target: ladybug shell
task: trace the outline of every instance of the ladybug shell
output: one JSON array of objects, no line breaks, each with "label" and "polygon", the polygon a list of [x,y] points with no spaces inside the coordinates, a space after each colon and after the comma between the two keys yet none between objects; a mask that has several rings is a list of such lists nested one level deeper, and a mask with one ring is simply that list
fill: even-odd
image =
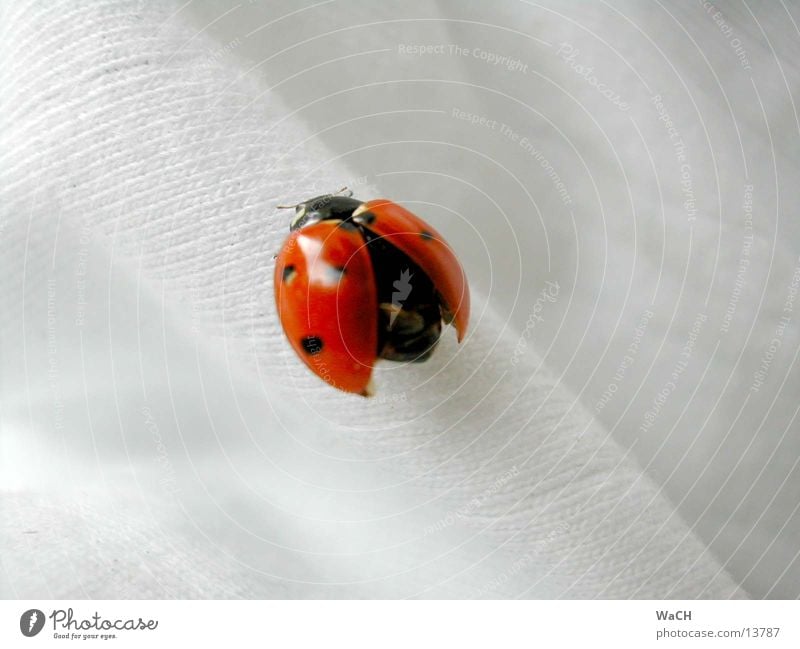
[{"label": "ladybug shell", "polygon": [[375,199],[364,203],[353,212],[352,220],[381,237],[404,253],[426,273],[433,283],[441,299],[442,315],[446,323],[454,322],[459,343],[466,334],[470,310],[470,298],[466,276],[456,256],[440,234],[423,220],[399,205],[387,199]]},{"label": "ladybug shell", "polygon": [[372,369],[377,357],[378,335],[378,314],[377,293],[371,260],[363,236],[355,225],[339,220],[325,220],[302,227],[291,233],[276,261],[274,280],[276,301],[284,331],[296,352],[311,370],[335,387],[345,391],[369,395]]}]

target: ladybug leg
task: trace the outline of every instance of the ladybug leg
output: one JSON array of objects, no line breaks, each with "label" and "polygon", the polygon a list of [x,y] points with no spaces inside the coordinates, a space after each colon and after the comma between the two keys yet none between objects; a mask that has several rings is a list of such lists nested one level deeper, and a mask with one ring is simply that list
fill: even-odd
[{"label": "ladybug leg", "polygon": [[386,330],[396,336],[410,336],[418,334],[425,328],[425,321],[423,316],[419,312],[407,310],[398,305],[390,303],[381,303],[380,308],[383,313],[384,319],[388,318],[388,323]]},{"label": "ladybug leg", "polygon": [[379,326],[382,333],[382,347],[379,351],[379,356],[383,359],[402,362],[423,362],[430,357],[439,339],[441,331],[441,323],[438,305],[417,305],[412,309],[404,309],[390,303],[380,303]]}]

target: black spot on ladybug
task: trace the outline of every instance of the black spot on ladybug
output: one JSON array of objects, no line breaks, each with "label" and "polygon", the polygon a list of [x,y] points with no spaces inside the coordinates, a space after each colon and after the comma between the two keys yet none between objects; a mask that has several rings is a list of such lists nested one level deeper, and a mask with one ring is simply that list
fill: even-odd
[{"label": "black spot on ladybug", "polygon": [[305,352],[310,355],[315,355],[321,352],[323,345],[321,338],[314,336],[308,336],[301,339],[301,344]]},{"label": "black spot on ladybug", "polygon": [[282,275],[283,283],[290,284],[297,274],[295,267],[292,265],[286,265],[283,270]]},{"label": "black spot on ladybug", "polygon": [[358,215],[359,221],[367,225],[370,225],[374,223],[376,219],[376,217],[374,213],[368,211]]},{"label": "black spot on ladybug", "polygon": [[420,232],[420,235],[423,240],[429,241],[434,239],[434,237],[430,232],[424,230],[424,231]]},{"label": "black spot on ladybug", "polygon": [[338,227],[344,230],[351,231],[357,231],[358,227],[353,223],[349,220],[342,220],[338,225]]}]

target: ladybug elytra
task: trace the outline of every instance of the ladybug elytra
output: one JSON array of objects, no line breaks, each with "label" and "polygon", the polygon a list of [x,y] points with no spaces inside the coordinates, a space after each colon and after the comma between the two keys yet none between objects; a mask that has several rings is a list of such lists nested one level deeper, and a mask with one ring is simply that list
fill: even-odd
[{"label": "ladybug elytra", "polygon": [[312,371],[338,389],[367,396],[372,395],[372,369],[378,358],[396,361],[425,361],[430,357],[440,337],[443,322],[454,325],[459,343],[466,333],[469,315],[469,292],[465,273],[450,247],[432,227],[400,205],[382,198],[365,202],[338,193],[319,196],[296,205],[288,239],[276,259],[274,275],[275,298],[283,329],[296,353]]}]

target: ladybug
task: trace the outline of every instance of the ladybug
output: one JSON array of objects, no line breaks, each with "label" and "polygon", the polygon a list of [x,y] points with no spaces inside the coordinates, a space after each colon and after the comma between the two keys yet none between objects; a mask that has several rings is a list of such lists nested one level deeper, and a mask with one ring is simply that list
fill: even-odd
[{"label": "ladybug", "polygon": [[430,357],[436,346],[444,323],[454,325],[460,343],[466,334],[470,307],[469,291],[464,270],[449,246],[434,228],[406,209],[388,199],[361,201],[340,192],[318,196],[293,206],[295,213],[287,240],[276,258],[274,273],[275,300],[283,329],[295,351],[312,371],[338,389],[370,397],[373,393],[372,372],[376,360],[423,362]]}]

